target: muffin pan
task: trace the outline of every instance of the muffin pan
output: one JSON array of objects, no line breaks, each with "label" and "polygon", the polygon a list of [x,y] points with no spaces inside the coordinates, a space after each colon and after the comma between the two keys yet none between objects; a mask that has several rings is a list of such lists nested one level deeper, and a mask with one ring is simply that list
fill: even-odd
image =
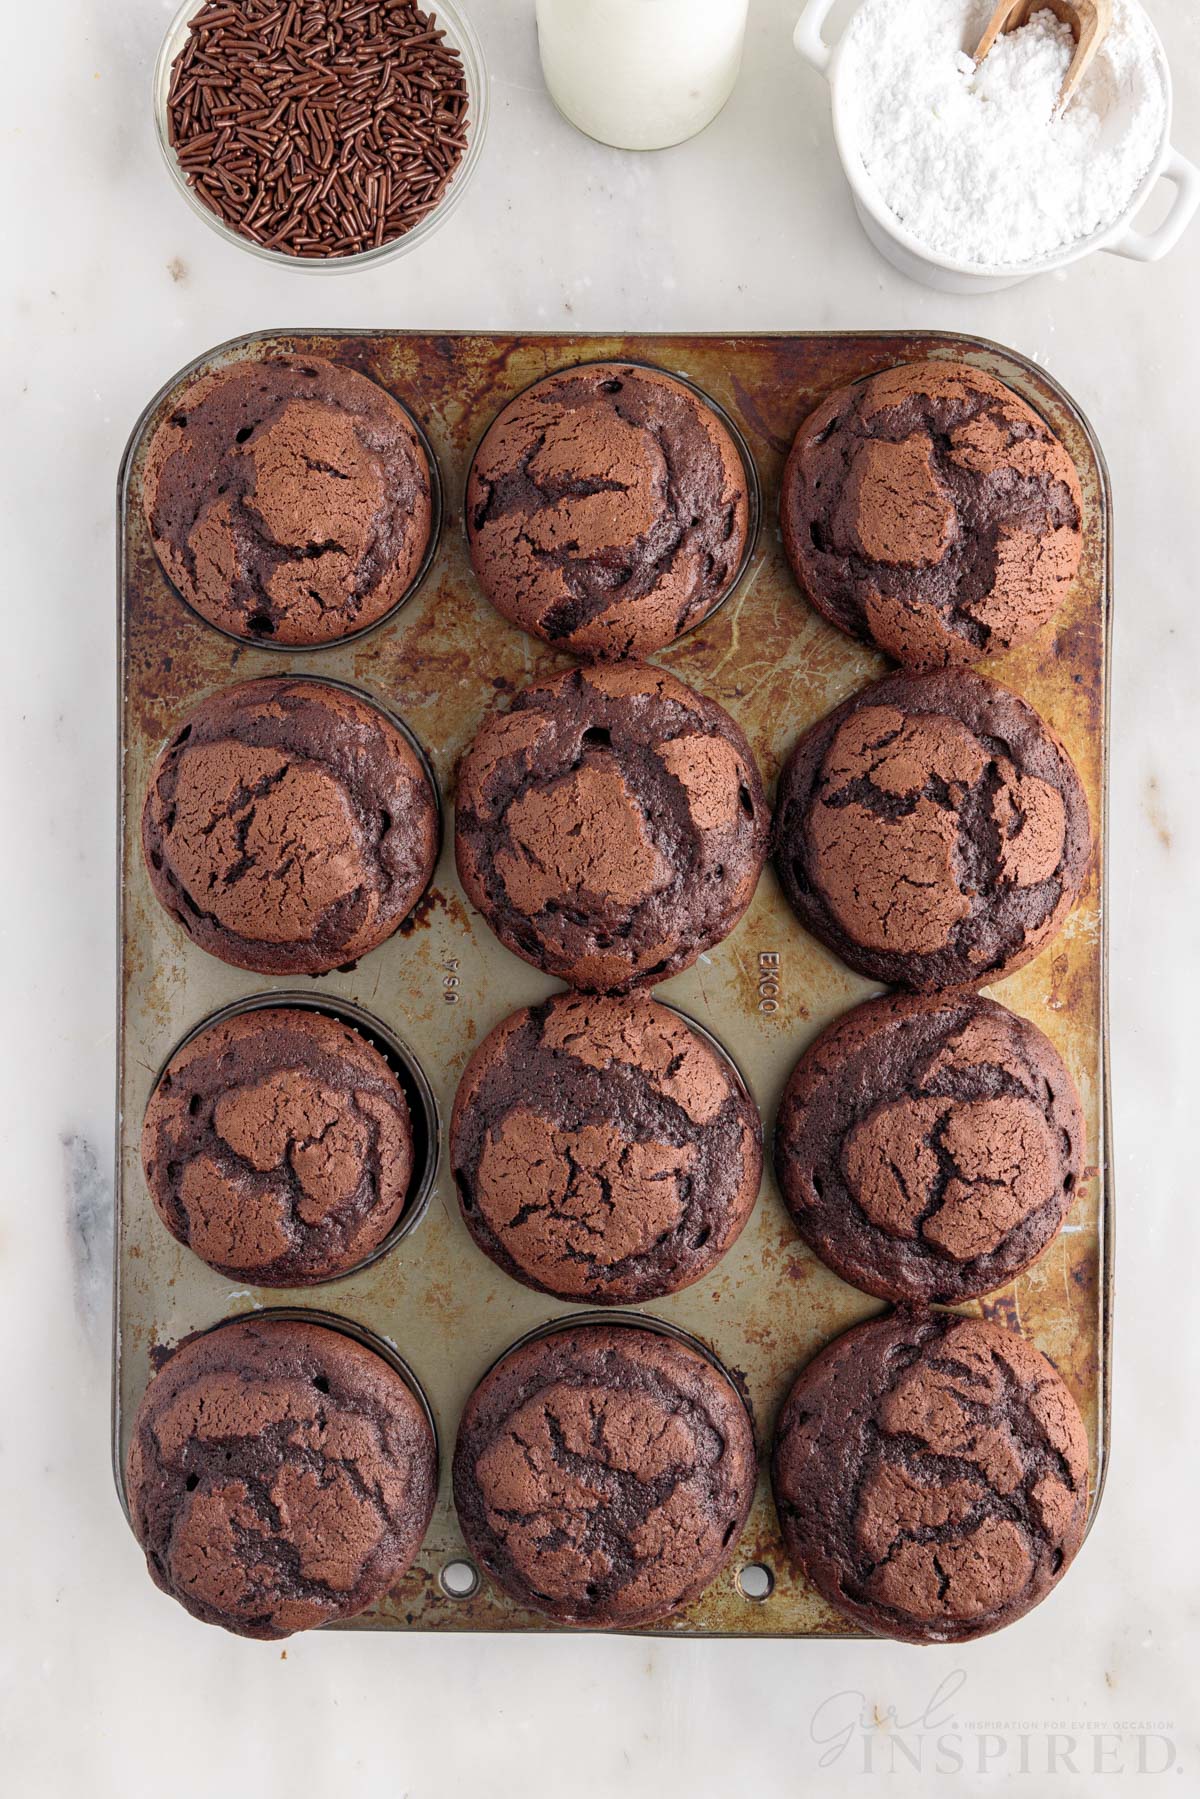
[{"label": "muffin pan", "polygon": [[[487,708],[571,661],[505,622],[484,599],[469,569],[461,499],[474,447],[502,406],[531,382],[570,363],[615,359],[645,362],[690,380],[728,415],[748,448],[763,494],[763,517],[743,576],[722,606],[654,660],[723,705],[747,733],[769,788],[801,730],[886,668],[883,659],[829,627],[803,600],[787,566],[776,521],[782,467],[796,429],[830,389],[901,362],[943,357],[964,360],[1005,380],[1051,423],[1069,449],[1082,483],[1085,523],[1082,568],[1056,620],[1030,643],[980,666],[1033,703],[1063,739],[1084,781],[1098,847],[1086,887],[1060,934],[1029,964],[988,991],[1046,1032],[1065,1059],[1083,1097],[1087,1162],[1066,1227],[1014,1283],[962,1309],[1020,1331],[1057,1364],[1088,1425],[1093,1516],[1107,1463],[1113,1201],[1109,1137],[1104,870],[1111,581],[1109,492],[1102,456],[1084,417],[1041,369],[985,341],[933,333],[596,337],[310,332],[242,338],[199,359],[151,402],[130,440],[119,483],[121,745],[119,1062],[113,1442],[118,1488],[133,1414],[158,1352],[190,1332],[253,1310],[295,1306],[392,1344],[427,1394],[442,1448],[439,1496],[418,1560],[387,1600],[342,1628],[533,1631],[556,1628],[510,1601],[475,1572],[452,1508],[449,1455],[465,1400],[484,1373],[518,1338],[586,1311],[518,1285],[475,1248],[461,1219],[443,1139],[458,1080],[475,1045],[509,1012],[552,993],[557,985],[504,950],[462,896],[447,830],[431,887],[400,931],[356,966],[313,981],[266,978],[225,966],[189,943],[155,900],[141,859],[138,816],[153,761],[174,725],[205,694],[256,675],[296,672],[344,681],[399,715],[428,753],[447,810],[457,761]],[[361,638],[317,650],[289,651],[233,643],[186,608],[158,566],[140,508],[147,439],[189,377],[230,362],[275,352],[325,356],[371,374],[409,406],[432,446],[445,507],[429,570],[403,607]],[[442,1150],[424,1210],[413,1200],[385,1249],[348,1277],[294,1293],[232,1286],[174,1241],[157,1218],[140,1171],[142,1115],[158,1072],[182,1040],[213,1014],[255,999],[295,1001],[298,992],[408,1050],[429,1085],[420,1110],[441,1120]],[[624,1312],[695,1336],[731,1374],[752,1407],[761,1451],[799,1367],[844,1329],[882,1309],[822,1266],[797,1237],[768,1166],[754,1214],[724,1259],[695,1286]],[[826,1023],[875,991],[800,929],[769,866],[747,914],[729,938],[653,993],[711,1032],[740,1070],[761,1109],[769,1143],[780,1094],[800,1052]],[[696,1601],[650,1633],[671,1636],[847,1636],[855,1633],[786,1562],[763,1461],[751,1514],[727,1569]]]}]

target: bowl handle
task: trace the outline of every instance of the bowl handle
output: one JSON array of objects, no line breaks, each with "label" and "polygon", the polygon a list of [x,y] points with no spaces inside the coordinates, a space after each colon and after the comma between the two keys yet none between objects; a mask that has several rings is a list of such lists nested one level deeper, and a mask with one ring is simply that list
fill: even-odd
[{"label": "bowl handle", "polygon": [[828,45],[821,34],[821,28],[836,0],[808,0],[795,26],[793,40],[797,53],[821,73],[827,75],[835,46]]},{"label": "bowl handle", "polygon": [[1166,217],[1153,232],[1143,233],[1131,224],[1119,238],[1103,247],[1115,254],[1144,262],[1158,261],[1174,248],[1200,206],[1200,169],[1172,146],[1159,176],[1175,186],[1175,197]]}]

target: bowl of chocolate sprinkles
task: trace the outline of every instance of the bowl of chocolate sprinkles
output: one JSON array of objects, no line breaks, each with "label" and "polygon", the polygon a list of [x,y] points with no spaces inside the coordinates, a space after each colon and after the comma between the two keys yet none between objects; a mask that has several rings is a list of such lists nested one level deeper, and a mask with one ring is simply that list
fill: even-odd
[{"label": "bowl of chocolate sprinkles", "polygon": [[155,74],[156,127],[169,170],[192,207],[225,239],[268,260],[319,272],[376,264],[415,247],[443,222],[458,201],[480,156],[488,108],[487,75],[478,39],[468,20],[446,0],[427,13],[413,0],[187,0],[164,39]]}]

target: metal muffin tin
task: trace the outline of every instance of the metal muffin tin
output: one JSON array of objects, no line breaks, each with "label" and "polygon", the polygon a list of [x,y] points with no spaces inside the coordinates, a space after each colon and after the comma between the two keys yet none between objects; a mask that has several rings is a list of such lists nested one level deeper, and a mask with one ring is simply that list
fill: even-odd
[{"label": "metal muffin tin", "polygon": [[[120,762],[120,978],[112,1449],[118,1484],[137,1403],[156,1354],[196,1330],[261,1309],[334,1316],[394,1346],[427,1396],[442,1447],[438,1500],[423,1548],[409,1573],[384,1601],[343,1627],[451,1631],[559,1629],[472,1575],[449,1491],[457,1420],[471,1388],[515,1341],[566,1318],[596,1317],[511,1281],[474,1246],[460,1217],[444,1145],[423,1213],[402,1223],[384,1252],[342,1280],[289,1291],[233,1287],[170,1237],[154,1213],[140,1167],[141,1118],[158,1072],[175,1048],[212,1014],[259,997],[272,1001],[302,992],[311,1004],[373,1019],[423,1070],[443,1132],[464,1064],[481,1038],[516,1006],[534,1003],[557,989],[502,946],[464,900],[447,831],[430,889],[400,931],[355,967],[304,983],[225,967],[190,943],[153,897],[141,859],[139,812],[154,758],[185,712],[218,688],[256,675],[298,673],[344,681],[399,715],[427,752],[448,810],[456,764],[485,710],[570,660],[504,622],[481,596],[469,566],[461,507],[474,446],[503,405],[531,382],[569,364],[624,359],[684,376],[719,406],[733,423],[757,470],[763,517],[746,568],[726,603],[654,660],[724,705],[745,728],[769,788],[800,731],[886,668],[883,660],[820,620],[796,590],[776,524],[781,469],[795,429],[833,387],[892,365],[933,356],[963,360],[1003,379],[1039,411],[1062,437],[1079,470],[1086,536],[1080,573],[1058,617],[1030,644],[984,663],[983,670],[1027,697],[1063,738],[1083,778],[1098,849],[1083,895],[1059,936],[1030,964],[988,990],[1042,1028],[1062,1053],[1082,1093],[1089,1157],[1066,1227],[1038,1261],[1004,1289],[961,1309],[1019,1330],[1053,1359],[1080,1405],[1091,1442],[1091,1516],[1107,1463],[1113,1236],[1104,907],[1111,602],[1111,502],[1102,454],[1083,415],[1041,368],[986,340],[932,333],[581,337],[399,332],[263,332],[214,349],[180,374],[147,407],[126,449],[119,482]],[[423,580],[399,610],[351,642],[305,651],[237,644],[183,604],[157,563],[141,512],[143,458],[183,381],[222,365],[275,353],[319,355],[361,370],[392,391],[416,416],[437,460],[443,499],[440,532]],[[692,968],[654,991],[712,1033],[742,1074],[763,1114],[769,1162],[757,1206],[739,1240],[706,1278],[676,1295],[623,1310],[700,1340],[750,1401],[760,1446],[799,1367],[846,1327],[880,1310],[879,1303],[842,1283],[797,1238],[769,1168],[770,1137],[779,1096],[796,1059],[822,1026],[877,989],[845,968],[800,928],[769,868],[739,928]],[[858,1635],[787,1565],[763,1466],[747,1526],[724,1573],[692,1605],[648,1634],[681,1637]]]}]

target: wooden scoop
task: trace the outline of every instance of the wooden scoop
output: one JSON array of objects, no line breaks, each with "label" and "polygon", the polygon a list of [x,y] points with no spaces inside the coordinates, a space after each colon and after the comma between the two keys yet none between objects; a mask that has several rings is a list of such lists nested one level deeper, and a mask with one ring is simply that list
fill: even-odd
[{"label": "wooden scoop", "polygon": [[981,62],[990,51],[998,35],[1026,24],[1034,12],[1044,9],[1050,10],[1072,29],[1076,42],[1076,48],[1059,93],[1056,110],[1060,114],[1069,103],[1112,24],[1112,0],[999,0],[974,53],[976,63]]}]

